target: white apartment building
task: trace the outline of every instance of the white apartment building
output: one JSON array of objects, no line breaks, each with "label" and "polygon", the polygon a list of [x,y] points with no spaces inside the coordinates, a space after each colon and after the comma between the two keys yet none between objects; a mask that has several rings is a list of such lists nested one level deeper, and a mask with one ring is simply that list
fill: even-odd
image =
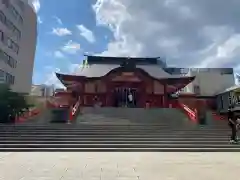
[{"label": "white apartment building", "polygon": [[193,69],[189,69],[187,76],[196,76],[195,80],[187,86],[185,87],[183,91],[186,92],[193,93],[202,96],[212,96],[224,91],[228,88],[233,86],[235,85],[235,81],[233,68],[203,68],[197,69],[199,68],[195,68]]},{"label": "white apartment building", "polygon": [[42,85],[32,85],[31,90],[30,96],[31,94],[31,96],[44,97],[49,97],[54,95],[54,86]]},{"label": "white apartment building", "polygon": [[0,0],[0,83],[5,83],[9,84],[12,90],[18,92],[26,93],[30,93],[31,89],[33,69],[35,53],[37,37],[37,17],[35,12],[33,8],[24,0]]}]

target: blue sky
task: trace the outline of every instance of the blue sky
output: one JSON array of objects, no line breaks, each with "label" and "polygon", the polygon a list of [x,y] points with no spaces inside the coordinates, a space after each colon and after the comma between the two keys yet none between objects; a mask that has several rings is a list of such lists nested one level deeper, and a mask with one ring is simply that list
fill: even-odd
[{"label": "blue sky", "polygon": [[54,74],[57,70],[66,73],[77,73],[82,62],[84,53],[107,56],[160,57],[167,61],[168,65],[180,67],[200,67],[204,68],[229,67],[234,67],[235,72],[240,73],[240,29],[239,22],[240,10],[239,12],[240,1],[232,0],[227,1],[223,0],[151,0],[151,2],[144,0],[40,0],[29,0],[33,5],[37,13],[38,19],[38,39],[34,70],[33,83],[38,84],[42,83],[60,85]]},{"label": "blue sky", "polygon": [[[52,0],[42,0],[40,8],[38,11],[38,36],[34,68],[33,83],[36,84],[46,83],[48,84],[55,83],[55,80],[49,80],[50,77],[54,71],[60,71],[66,73],[70,73],[73,71],[74,65],[81,64],[83,59],[84,59],[83,54],[88,53],[94,54],[103,52],[106,48],[107,43],[111,38],[111,31],[105,27],[96,25],[96,20],[94,11],[92,7],[93,1],[68,0],[67,3],[63,3],[66,1]],[[48,80],[49,82],[44,82]]]}]

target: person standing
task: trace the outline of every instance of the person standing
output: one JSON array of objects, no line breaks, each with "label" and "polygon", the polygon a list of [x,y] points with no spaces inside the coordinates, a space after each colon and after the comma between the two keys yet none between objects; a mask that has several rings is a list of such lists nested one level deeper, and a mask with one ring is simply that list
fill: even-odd
[{"label": "person standing", "polygon": [[131,108],[133,105],[133,96],[131,92],[129,90],[128,99],[128,103]]},{"label": "person standing", "polygon": [[228,110],[228,124],[231,129],[231,136],[230,143],[236,144],[237,142],[238,144],[237,135],[237,129],[236,125],[237,127],[236,121],[236,117],[235,119],[234,113],[231,106],[230,106]]},{"label": "person standing", "polygon": [[98,101],[99,101],[97,96],[94,96],[94,100],[93,98],[94,103],[94,107],[98,107]]}]

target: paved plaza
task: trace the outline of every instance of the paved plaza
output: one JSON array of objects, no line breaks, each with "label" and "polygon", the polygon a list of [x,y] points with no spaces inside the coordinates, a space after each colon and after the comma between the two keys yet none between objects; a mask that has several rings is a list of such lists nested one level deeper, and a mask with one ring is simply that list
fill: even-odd
[{"label": "paved plaza", "polygon": [[0,179],[3,180],[116,180],[161,180],[204,180],[224,180],[239,176],[240,163],[240,153],[166,153],[156,152],[146,153],[148,152],[136,153],[132,152],[126,153],[113,152],[73,153],[56,152],[52,153],[36,153],[32,152],[16,153],[8,153],[0,153]]}]

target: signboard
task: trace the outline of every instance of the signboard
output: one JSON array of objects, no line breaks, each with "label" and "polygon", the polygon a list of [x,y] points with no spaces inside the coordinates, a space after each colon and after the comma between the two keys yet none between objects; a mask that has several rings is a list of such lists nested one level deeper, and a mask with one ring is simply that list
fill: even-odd
[{"label": "signboard", "polygon": [[134,73],[132,72],[124,72],[123,71],[122,76],[134,76]]},{"label": "signboard", "polygon": [[123,73],[119,76],[114,77],[112,80],[112,81],[116,81],[131,82],[140,82],[141,81],[137,76],[136,77],[134,73],[130,72],[125,72]]},{"label": "signboard", "polygon": [[240,106],[240,95],[239,88],[237,91],[235,90],[229,93],[229,104],[232,106],[237,107],[235,106]]}]

